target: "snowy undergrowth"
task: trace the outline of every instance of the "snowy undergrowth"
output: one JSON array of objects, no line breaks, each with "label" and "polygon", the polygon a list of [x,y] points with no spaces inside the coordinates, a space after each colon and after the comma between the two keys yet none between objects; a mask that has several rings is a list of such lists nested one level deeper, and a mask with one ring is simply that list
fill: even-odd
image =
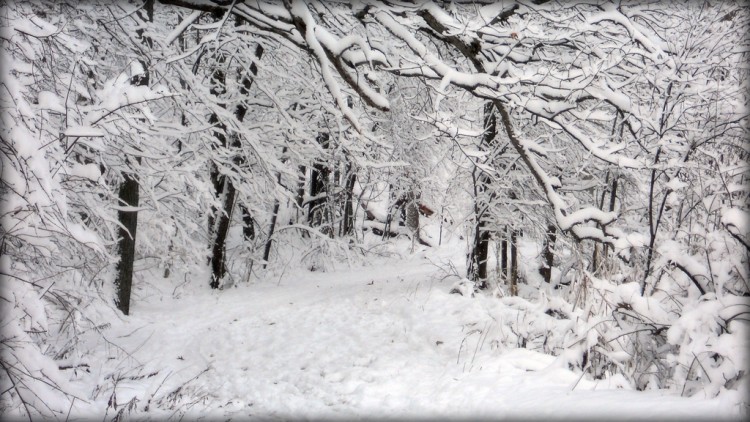
[{"label": "snowy undergrowth", "polygon": [[548,303],[546,313],[571,322],[570,334],[550,350],[571,368],[582,371],[588,379],[618,379],[636,390],[667,389],[682,396],[721,397],[746,412],[748,405],[746,399],[750,385],[748,359],[750,325],[744,317],[750,307],[750,299],[724,287],[724,283],[729,286],[729,266],[714,264],[715,291],[700,296],[688,278],[678,271],[661,278],[660,283],[650,294],[640,295],[640,284],[617,274],[609,279],[597,277],[581,268],[571,270],[566,276],[569,286],[550,286],[540,280],[534,258],[538,253],[533,243],[527,243],[525,253],[528,258],[522,268],[526,283],[521,286],[521,295],[535,302]]},{"label": "snowy undergrowth", "polygon": [[418,250],[411,256],[408,242],[394,242],[387,248],[401,257],[373,256],[368,264],[322,272],[296,268],[280,272],[212,292],[203,285],[207,275],[190,268],[176,269],[167,280],[158,268],[143,270],[130,318],[116,320],[98,335],[82,336],[77,347],[88,352],[75,362],[76,370],[67,370],[68,382],[87,395],[72,406],[70,419],[107,415],[105,419],[202,417],[241,420],[248,418],[455,417],[589,417],[606,413],[626,417],[737,417],[736,398],[723,394],[717,398],[683,397],[671,390],[638,391],[620,374],[604,374],[597,379],[573,364],[580,349],[562,347],[577,343],[583,324],[579,312],[561,299],[541,294],[529,299],[488,294],[462,295],[449,293],[459,279],[449,275],[456,256],[448,250]]}]

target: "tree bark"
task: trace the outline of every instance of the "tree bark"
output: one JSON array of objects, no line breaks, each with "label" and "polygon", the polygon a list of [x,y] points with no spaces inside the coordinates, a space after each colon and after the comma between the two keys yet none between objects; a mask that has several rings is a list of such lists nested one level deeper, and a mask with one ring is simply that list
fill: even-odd
[{"label": "tree bark", "polygon": [[510,292],[511,296],[518,296],[518,268],[517,264],[518,262],[517,239],[518,231],[514,228],[511,233],[510,246],[511,257],[510,280]]},{"label": "tree bark", "polygon": [[347,171],[347,177],[345,187],[345,194],[343,216],[341,225],[340,236],[347,236],[353,234],[354,222],[353,192],[356,181],[356,175],[353,171],[351,163],[347,163],[346,169]]},{"label": "tree bark", "polygon": [[420,235],[419,230],[420,226],[419,217],[419,209],[417,201],[418,196],[413,189],[407,193],[404,208],[405,225],[411,235],[412,241],[412,253],[415,245],[420,239]]},{"label": "tree bark", "polygon": [[[592,255],[591,270],[594,274],[598,274],[599,265],[599,250],[600,248],[598,243],[595,243]],[[608,170],[605,176],[605,186],[601,193],[599,204],[599,209],[603,209],[605,199],[608,188],[610,173]]]},{"label": "tree bark", "polygon": [[[117,273],[117,277],[115,283],[117,293],[116,302],[118,309],[126,315],[129,315],[130,300],[132,285],[133,270],[135,255],[135,247],[138,215],[137,211],[130,211],[118,210],[118,220],[121,225],[118,231],[118,247],[120,258],[116,269]],[[134,175],[128,174],[124,174],[125,180],[121,183],[118,193],[119,205],[123,207],[138,207],[139,203],[139,185],[137,180]]]},{"label": "tree bark", "polygon": [[[209,238],[211,242],[211,253],[209,260],[211,270],[210,285],[211,289],[217,289],[226,272],[224,256],[225,248],[225,242],[231,216],[231,207],[234,201],[235,191],[233,184],[227,176],[220,173],[219,166],[216,162],[212,162],[210,168],[210,178],[216,198],[220,201],[220,209],[212,205],[209,217]],[[215,57],[216,63],[212,73],[210,93],[217,98],[226,91],[226,77],[223,67],[226,58],[218,50]],[[215,125],[214,134],[219,144],[218,148],[227,148],[227,140],[226,125],[220,122],[219,117],[214,112],[209,119],[209,123]]]},{"label": "tree bark", "polygon": [[[618,185],[618,177],[614,177],[612,184],[612,188],[610,196],[609,212],[613,212],[615,208],[617,195]],[[608,253],[609,245],[605,243],[602,248],[602,254],[601,259],[603,265],[606,262]]]},{"label": "tree bark", "polygon": [[[310,191],[310,195],[311,199],[308,205],[308,222],[311,227],[321,227],[320,231],[332,237],[334,233],[329,224],[332,223],[327,216],[326,204],[328,200],[327,196],[330,171],[325,161],[321,159],[315,161],[311,174]],[[328,149],[330,144],[330,137],[328,133],[322,133],[317,136],[317,141],[323,149]],[[318,196],[324,195],[324,198]]]},{"label": "tree bark", "polygon": [[471,254],[469,265],[468,277],[475,282],[477,287],[483,289],[487,289],[487,264],[489,253],[489,246],[490,232],[485,229],[486,223],[483,219],[475,224],[475,242]]},{"label": "tree bark", "polygon": [[[238,74],[240,81],[240,93],[243,98],[249,96],[251,86],[258,71],[257,66],[254,62],[248,67],[253,77],[247,75],[242,69],[238,70]],[[254,220],[249,210],[246,205],[241,203],[240,208],[243,224],[243,236],[244,240],[253,240],[255,236]],[[248,109],[244,102],[240,101],[235,110],[235,115],[239,122],[243,121]],[[259,44],[254,53],[256,58],[261,59],[264,49]],[[238,15],[235,19],[235,27],[241,27],[246,21]],[[238,161],[241,165],[245,163],[245,158],[241,156]]]},{"label": "tree bark", "polygon": [[219,287],[220,281],[226,274],[226,241],[230,225],[234,201],[236,194],[236,190],[228,177],[222,175],[223,181],[223,190],[220,195],[222,200],[222,204],[215,233],[214,241],[212,246],[211,267],[211,288],[215,289]]},{"label": "tree bark", "polygon": [[[270,257],[270,252],[272,244],[273,239],[273,235],[275,231],[275,226],[277,221],[280,205],[278,198],[273,201],[274,203],[271,221],[268,235],[264,249],[264,253],[263,258],[264,261],[263,266],[264,270],[267,266],[268,260]],[[281,183],[281,174],[277,174],[277,183]],[[286,152],[286,147],[284,147],[282,154]]]},{"label": "tree bark", "polygon": [[[118,231],[118,253],[120,258],[116,267],[116,277],[115,281],[116,295],[115,304],[122,313],[129,316],[130,301],[135,255],[135,248],[138,214],[137,210],[118,210],[118,220],[120,224]],[[118,188],[118,202],[120,207],[139,207],[139,183],[134,173],[123,173],[124,180]],[[150,75],[148,69],[148,65],[144,60],[140,60],[144,73],[139,75],[133,75],[130,82],[135,86],[148,86]],[[153,16],[154,0],[146,0],[143,9],[139,13],[139,17],[146,22],[153,22]],[[143,28],[136,31],[142,43],[148,47],[152,47],[152,41],[149,37],[145,37]],[[141,164],[141,157],[135,157],[136,163]]]},{"label": "tree bark", "polygon": [[240,204],[240,210],[242,218],[243,224],[243,239],[247,241],[251,241],[255,239],[255,231],[254,220],[251,213],[248,209],[244,204]]},{"label": "tree bark", "polygon": [[[220,174],[217,163],[212,163],[210,176],[217,197],[222,205],[220,209],[212,208],[212,212],[209,218],[209,225],[212,242],[212,251],[210,259],[211,269],[210,287],[216,289],[226,274],[226,244],[237,191],[230,177]],[[226,91],[226,76],[223,67],[227,60],[221,52],[217,52],[216,59],[216,66],[213,72],[210,93],[217,98]],[[227,136],[231,139],[230,147],[238,150],[241,146],[240,138],[238,133],[226,134],[226,125],[220,122],[217,115],[213,114],[209,121],[216,125],[215,135],[221,148],[227,147]],[[247,236],[254,235],[254,229],[252,219],[248,209],[244,207],[243,214],[243,234]],[[240,72],[240,92],[243,96],[247,96],[254,79],[245,73]],[[234,111],[237,120],[243,121],[248,108],[241,102]],[[239,167],[245,162],[244,158],[237,153],[232,159],[234,165]],[[263,47],[257,46],[255,56],[259,59],[263,53]],[[249,68],[254,77],[257,73],[257,66],[253,63]],[[242,25],[243,19],[239,18],[234,21],[236,26]]]},{"label": "tree bark", "polygon": [[538,270],[543,277],[546,283],[550,283],[554,257],[553,249],[556,239],[556,227],[552,224],[548,224],[547,229],[545,244],[543,251],[543,260],[542,267]]},{"label": "tree bark", "polygon": [[264,261],[263,266],[264,270],[267,266],[268,260],[270,256],[270,252],[272,244],[272,237],[274,232],[280,205],[278,199],[275,199],[274,205],[272,213],[272,217],[269,230],[269,235],[264,248],[264,253],[263,257]]},{"label": "tree bark", "polygon": [[501,276],[504,282],[509,282],[508,265],[508,246],[507,231],[508,233],[507,227],[504,227],[501,242]]},{"label": "tree bark", "polygon": [[[469,270],[467,275],[469,279],[475,282],[478,288],[485,289],[488,287],[487,278],[487,264],[489,253],[489,240],[491,236],[490,230],[487,227],[485,215],[488,211],[492,195],[488,199],[487,196],[490,188],[491,179],[481,171],[475,181],[474,199],[475,203],[475,228],[474,245],[471,252],[469,262]],[[484,108],[484,126],[485,130],[482,139],[481,145],[485,147],[490,147],[494,145],[496,134],[497,136],[497,120],[493,104],[488,102]]]}]

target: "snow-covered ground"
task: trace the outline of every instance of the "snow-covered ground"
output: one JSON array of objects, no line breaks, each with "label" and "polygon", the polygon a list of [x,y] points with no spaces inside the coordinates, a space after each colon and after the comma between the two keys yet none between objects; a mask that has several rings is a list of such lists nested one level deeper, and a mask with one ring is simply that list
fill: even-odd
[{"label": "snow-covered ground", "polygon": [[[686,398],[660,391],[639,392],[629,389],[616,379],[593,381],[582,377],[557,357],[503,343],[503,334],[512,320],[522,317],[523,299],[485,295],[470,297],[448,293],[457,279],[444,276],[445,256],[422,251],[402,261],[378,258],[366,267],[324,273],[299,270],[264,282],[259,281],[220,291],[170,285],[160,292],[134,298],[131,316],[107,330],[96,362],[87,362],[90,372],[76,371],[76,378],[83,385],[97,385],[96,398],[87,404],[77,403],[70,418],[108,414],[107,419],[122,411],[125,415],[158,419],[184,416],[242,420],[252,417],[277,419],[390,417],[481,418],[567,418],[716,420],[739,417],[737,407],[725,399]],[[135,397],[132,414],[126,405]]]}]

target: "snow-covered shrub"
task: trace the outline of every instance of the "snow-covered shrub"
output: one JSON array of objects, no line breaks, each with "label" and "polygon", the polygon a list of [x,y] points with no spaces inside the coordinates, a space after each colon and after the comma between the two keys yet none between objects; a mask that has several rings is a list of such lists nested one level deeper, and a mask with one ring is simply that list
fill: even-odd
[{"label": "snow-covered shrub", "polygon": [[587,274],[586,281],[590,294],[595,297],[581,310],[570,312],[576,316],[573,330],[576,340],[560,355],[572,365],[580,368],[597,380],[619,374],[623,376],[637,389],[654,389],[667,388],[684,395],[702,394],[712,398],[725,390],[747,391],[748,381],[747,336],[750,325],[743,315],[750,310],[750,299],[727,291],[698,296],[690,293],[691,283],[687,279],[677,283],[663,283],[660,289],[649,296],[641,296],[638,282],[616,283]]},{"label": "snow-covered shrub", "polygon": [[[747,256],[738,240],[719,227],[705,235],[707,248],[685,248],[687,241],[678,236],[683,242],[665,241],[653,264],[656,269],[647,280],[645,295],[639,278],[644,273],[641,267],[643,254],[636,249],[629,250],[630,261],[610,261],[598,276],[574,262],[560,262],[559,268],[566,268],[567,285],[545,283],[532,277],[520,292],[523,297],[501,297],[505,305],[525,309],[529,316],[504,320],[510,335],[499,336],[506,346],[524,347],[558,355],[557,365],[584,372],[585,376],[595,379],[619,380],[615,384],[637,389],[667,389],[686,396],[699,395],[709,397],[724,394],[743,396],[748,390],[748,331],[750,327],[750,296],[744,280],[748,279]],[[547,329],[538,307],[545,304],[544,314],[559,320]],[[529,262],[525,272],[534,275],[536,262]],[[583,259],[592,251],[583,249],[583,253],[572,254],[574,258]]]},{"label": "snow-covered shrub", "polygon": [[0,115],[2,122],[2,175],[0,187],[0,207],[2,214],[0,225],[0,265],[0,297],[3,303],[0,325],[2,332],[0,359],[2,366],[2,394],[0,408],[3,414],[61,416],[69,406],[67,401],[72,393],[64,383],[57,367],[50,357],[42,352],[49,331],[47,301],[58,278],[48,279],[44,276],[53,275],[60,263],[59,234],[70,236],[66,207],[58,178],[53,178],[54,165],[43,151],[49,136],[43,136],[43,128],[36,119],[37,113],[50,113],[44,108],[55,108],[41,96],[30,87],[34,61],[43,53],[41,43],[35,42],[33,37],[17,30],[40,31],[28,20],[11,25],[13,18],[20,20],[18,15],[0,16],[0,26],[3,33],[2,59],[3,63],[2,88],[7,94],[2,96]]},{"label": "snow-covered shrub", "polygon": [[[85,151],[95,153],[94,145],[86,140],[101,137],[101,131],[83,124],[82,115],[89,92],[85,84],[91,44],[72,37],[59,17],[43,18],[49,5],[42,3],[12,3],[4,7],[0,20],[3,94],[0,105],[2,170],[0,186],[0,299],[2,303],[0,361],[2,365],[2,413],[13,416],[64,418],[75,402],[82,403],[87,398],[70,383],[69,374],[78,371],[87,349],[78,347],[83,335],[99,332],[117,317],[111,305],[112,289],[106,281],[112,258],[107,249],[107,215],[99,212],[102,207],[92,206],[90,199],[105,197],[108,191],[102,184],[100,169],[79,153]],[[79,107],[69,107],[77,102]]]}]

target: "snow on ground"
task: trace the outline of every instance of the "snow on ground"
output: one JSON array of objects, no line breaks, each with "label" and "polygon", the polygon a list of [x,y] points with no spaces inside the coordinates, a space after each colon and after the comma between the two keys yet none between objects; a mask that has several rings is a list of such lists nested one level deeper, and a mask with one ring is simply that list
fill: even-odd
[{"label": "snow on ground", "polygon": [[[268,418],[446,418],[574,418],[591,417],[611,419],[718,419],[736,417],[734,408],[725,404],[725,399],[682,398],[673,393],[637,391],[619,388],[615,381],[590,381],[561,365],[556,357],[535,351],[503,345],[497,337],[512,314],[509,307],[513,299],[479,295],[473,298],[448,293],[456,279],[444,278],[439,264],[446,257],[420,251],[405,262],[378,258],[369,267],[328,273],[300,271],[218,292],[197,288],[171,291],[135,298],[130,318],[106,332],[110,343],[100,346],[99,368],[94,365],[79,381],[99,384],[96,398],[87,405],[77,404],[70,419],[107,413],[110,418],[135,396],[133,416],[148,416],[156,420],[182,416],[244,420],[249,417]],[[116,377],[104,377],[116,367]],[[114,390],[117,410],[111,405]],[[172,407],[180,411],[163,410]]]}]

